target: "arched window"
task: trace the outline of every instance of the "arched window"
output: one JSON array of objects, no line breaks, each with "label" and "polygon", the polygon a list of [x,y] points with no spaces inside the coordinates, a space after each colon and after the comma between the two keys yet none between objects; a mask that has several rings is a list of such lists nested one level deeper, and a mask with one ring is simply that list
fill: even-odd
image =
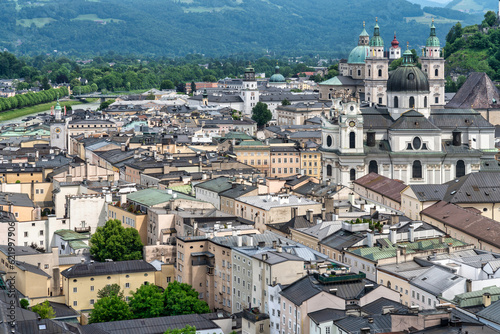
[{"label": "arched window", "polygon": [[362,70],[358,69],[358,76],[361,76],[361,71]]},{"label": "arched window", "polygon": [[378,76],[381,77],[382,77],[382,71],[380,68],[378,71]]},{"label": "arched window", "polygon": [[422,177],[422,165],[420,161],[419,160],[415,160],[413,163],[412,168],[412,178],[417,179],[421,179]]},{"label": "arched window", "polygon": [[327,165],[327,176],[332,176],[332,165]]},{"label": "arched window", "polygon": [[333,143],[333,140],[331,136],[329,134],[327,137],[327,147],[331,147]]},{"label": "arched window", "polygon": [[394,98],[394,108],[398,108],[399,107],[399,103],[398,98],[396,95]]},{"label": "arched window", "polygon": [[356,173],[355,169],[351,169],[350,172],[350,180],[353,181],[356,179]]},{"label": "arched window", "polygon": [[461,177],[465,175],[465,164],[463,160],[458,160],[456,166],[456,178]]},{"label": "arched window", "polygon": [[412,95],[409,99],[409,108],[415,108],[415,100],[413,96]]},{"label": "arched window", "polygon": [[378,164],[375,160],[371,160],[369,163],[369,173],[377,173],[378,175]]},{"label": "arched window", "polygon": [[349,137],[349,148],[355,148],[356,135],[355,132],[350,132]]},{"label": "arched window", "polygon": [[439,74],[439,70],[437,69],[435,69],[435,76],[437,77]]},{"label": "arched window", "polygon": [[427,97],[424,97],[424,108],[427,108]]}]

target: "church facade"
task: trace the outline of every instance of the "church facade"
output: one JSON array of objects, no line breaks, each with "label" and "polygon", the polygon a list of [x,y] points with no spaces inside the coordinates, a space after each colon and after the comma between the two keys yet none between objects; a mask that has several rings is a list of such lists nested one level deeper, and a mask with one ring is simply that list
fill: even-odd
[{"label": "church facade", "polygon": [[370,43],[370,56],[365,59],[365,71],[367,75],[366,96],[385,99],[385,105],[374,104],[367,101],[361,104],[358,92],[354,93],[348,89],[332,91],[333,104],[329,113],[322,116],[322,135],[323,179],[339,184],[350,185],[353,180],[372,172],[410,184],[434,184],[443,183],[471,172],[479,171],[485,166],[499,166],[493,156],[497,151],[494,147],[494,127],[480,114],[472,109],[446,109],[442,107],[444,103],[444,84],[440,78],[444,73],[444,62],[440,57],[439,43],[432,26],[422,63],[422,71],[417,65],[410,50],[404,51],[401,66],[389,74],[386,82],[379,84],[377,75],[373,77],[374,68],[386,66],[386,60],[381,57],[376,59],[380,43]]}]

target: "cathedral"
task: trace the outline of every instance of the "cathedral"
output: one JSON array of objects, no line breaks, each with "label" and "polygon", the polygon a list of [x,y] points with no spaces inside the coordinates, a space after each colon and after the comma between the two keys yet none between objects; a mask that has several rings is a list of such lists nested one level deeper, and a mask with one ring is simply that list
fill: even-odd
[{"label": "cathedral", "polygon": [[[410,184],[440,184],[474,171],[500,169],[494,156],[497,151],[494,145],[495,128],[479,113],[472,109],[444,109],[444,60],[441,55],[440,43],[433,24],[420,60],[421,68],[417,64],[412,52],[408,49],[402,54],[395,38],[389,52],[385,52],[377,23],[371,41],[365,30],[360,35],[358,45],[350,54],[346,64],[340,69],[342,74],[323,83],[321,94],[323,99],[333,101],[331,111],[322,115],[322,135],[323,179],[349,186],[353,180],[372,172]],[[402,58],[401,65],[393,71],[388,72],[389,62],[397,58],[400,54]]]}]

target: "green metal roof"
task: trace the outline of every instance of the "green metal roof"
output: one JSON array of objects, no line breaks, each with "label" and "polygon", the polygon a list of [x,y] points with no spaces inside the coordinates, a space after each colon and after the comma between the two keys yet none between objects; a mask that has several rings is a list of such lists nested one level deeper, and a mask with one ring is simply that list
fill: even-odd
[{"label": "green metal roof", "polygon": [[238,146],[261,146],[265,145],[260,141],[252,140],[244,140],[246,141],[242,141]]},{"label": "green metal roof", "polygon": [[175,191],[171,194],[167,194],[167,190],[163,190],[151,188],[131,193],[127,195],[127,199],[142,205],[149,207],[164,203],[174,199],[174,195],[175,193],[178,199],[185,199],[197,201],[192,197]]},{"label": "green metal roof", "polygon": [[87,233],[79,233],[72,230],[66,229],[62,229],[54,232],[55,234],[59,235],[62,239],[66,241],[79,240],[84,240],[89,239],[90,235]]},{"label": "green metal roof", "polygon": [[343,85],[341,81],[336,76],[334,77],[329,79],[318,84],[321,85],[328,85],[341,86]]},{"label": "green metal roof", "polygon": [[488,293],[491,295],[491,301],[492,303],[500,299],[500,287],[494,286],[489,286],[491,287],[486,287],[481,290],[472,291],[460,294],[457,294],[453,300],[459,307],[469,307],[482,305],[483,301],[483,294]]},{"label": "green metal roof", "polygon": [[75,240],[73,241],[69,241],[69,246],[73,249],[75,250],[80,249],[89,249],[90,247],[81,240]]},{"label": "green metal roof", "polygon": [[467,245],[467,244],[457,239],[451,238],[445,238],[443,243],[439,243],[439,238],[432,239],[429,239],[418,241],[412,243],[406,242],[396,244],[396,247],[392,245],[389,239],[382,239],[387,246],[382,248],[380,247],[365,247],[349,251],[352,253],[370,260],[375,261],[388,258],[395,257],[399,245],[406,246],[406,252],[409,254],[421,251],[445,248],[449,246],[454,247]]},{"label": "green metal roof", "polygon": [[233,138],[237,139],[248,140],[252,140],[253,138],[247,134],[242,132],[236,131],[230,131],[232,132],[228,132],[223,138],[229,139],[233,139]]},{"label": "green metal roof", "polygon": [[359,36],[362,37],[369,37],[369,35],[366,30],[364,26],[363,25],[363,29]]},{"label": "green metal roof", "polygon": [[177,192],[183,193],[188,195],[191,194],[192,186],[190,185],[184,185],[180,186],[174,186],[169,188]]},{"label": "green metal roof", "polygon": [[219,177],[217,178],[205,181],[196,185],[197,188],[205,189],[210,191],[219,193],[220,192],[225,191],[232,188],[232,184],[227,177]]},{"label": "green metal roof", "polygon": [[383,40],[380,36],[379,28],[378,23],[376,23],[374,29],[374,35],[372,39],[370,41],[370,46],[381,47],[383,47]]}]

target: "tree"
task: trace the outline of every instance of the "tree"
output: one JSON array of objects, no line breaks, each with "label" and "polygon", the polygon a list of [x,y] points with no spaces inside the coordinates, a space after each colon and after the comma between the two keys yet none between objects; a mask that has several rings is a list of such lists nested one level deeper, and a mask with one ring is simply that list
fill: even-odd
[{"label": "tree", "polygon": [[46,300],[46,301],[40,304],[36,305],[32,307],[32,311],[36,313],[43,319],[52,319],[56,316],[55,315],[54,309],[50,305],[48,300]]},{"label": "tree", "polygon": [[174,281],[168,285],[166,290],[164,292],[164,304],[163,315],[167,316],[176,315],[180,315],[198,313],[196,314],[208,313],[210,310],[206,302],[198,298],[198,292],[189,285],[185,283],[181,283]]},{"label": "tree", "polygon": [[258,102],[252,110],[252,120],[256,121],[258,126],[261,127],[263,126],[272,119],[272,114],[269,110],[267,104],[260,102]]},{"label": "tree", "polygon": [[191,83],[191,93],[195,93],[196,91],[196,84],[193,80]]},{"label": "tree", "polygon": [[120,289],[119,285],[115,283],[116,284],[107,285],[103,288],[99,290],[98,291],[97,296],[100,300],[101,299],[106,297],[117,296],[121,299],[125,299],[123,293]]},{"label": "tree", "polygon": [[137,230],[133,228],[124,228],[119,220],[113,219],[106,222],[105,226],[96,228],[96,231],[90,240],[91,245],[90,252],[93,257],[98,261],[104,261],[107,259],[112,259],[113,261],[136,260],[142,259],[142,253],[143,245]]},{"label": "tree", "polygon": [[291,102],[286,98],[281,101],[282,106],[286,106],[291,105]]},{"label": "tree", "polygon": [[129,301],[129,306],[133,314],[134,318],[148,318],[157,317],[161,315],[164,307],[164,299],[162,291],[155,285],[146,284],[143,285],[134,292],[132,292],[132,296]]},{"label": "tree", "polygon": [[113,99],[109,100],[106,100],[102,102],[101,103],[99,107],[99,110],[103,110],[109,107],[109,105],[115,102],[115,100]]},{"label": "tree", "polygon": [[49,81],[47,77],[43,77],[41,81],[41,88],[44,90],[49,90],[51,87],[49,83]]},{"label": "tree", "polygon": [[107,297],[105,297],[97,300],[92,311],[90,312],[89,319],[89,323],[94,323],[114,321],[125,320],[132,319],[133,315],[126,301],[122,299],[115,295]]},{"label": "tree", "polygon": [[484,27],[490,27],[494,25],[497,19],[497,17],[496,13],[492,11],[488,11],[484,16],[484,20],[483,20],[481,25]]},{"label": "tree", "polygon": [[151,93],[147,95],[145,99],[148,100],[155,100],[155,96],[151,91]]},{"label": "tree", "polygon": [[161,82],[160,86],[160,90],[165,90],[174,89],[175,87],[171,80],[165,80]]},{"label": "tree", "polygon": [[164,334],[195,334],[196,332],[196,328],[193,326],[187,325],[182,329],[171,329],[167,330]]},{"label": "tree", "polygon": [[28,300],[23,298],[23,299],[20,300],[20,305],[23,309],[27,309],[29,305],[29,301]]},{"label": "tree", "polygon": [[183,84],[182,82],[178,84],[176,88],[176,91],[180,93],[185,93],[185,87],[186,89],[184,82]]}]

